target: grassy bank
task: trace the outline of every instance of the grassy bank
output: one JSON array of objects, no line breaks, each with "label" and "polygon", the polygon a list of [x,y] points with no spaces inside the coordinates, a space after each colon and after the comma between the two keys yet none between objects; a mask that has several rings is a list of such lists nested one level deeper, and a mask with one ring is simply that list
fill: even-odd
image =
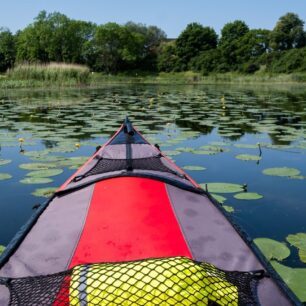
[{"label": "grassy bank", "polygon": [[199,73],[188,71],[189,72],[169,73],[161,73],[154,75],[136,75],[138,74],[130,75],[106,75],[94,73],[90,76],[90,85],[98,85],[104,83],[125,83],[160,84],[233,84],[250,84],[254,83],[259,84],[265,84],[269,83],[274,84],[301,83],[306,83],[306,73],[284,74],[277,74],[273,75],[269,74],[257,74],[247,75],[236,73],[227,73],[213,74],[206,76],[204,76]]},{"label": "grassy bank", "polygon": [[33,65],[27,64],[19,65],[14,68],[10,70],[4,75],[0,79],[0,88],[22,88],[31,87],[76,86],[87,85],[89,82],[90,70],[85,66],[72,64],[56,63],[51,63],[46,65],[38,64]]},{"label": "grassy bank", "polygon": [[59,64],[54,63],[46,65],[20,65],[9,71],[4,75],[0,76],[0,88],[5,88],[60,87],[76,87],[81,86],[94,87],[98,87],[104,84],[242,84],[306,84],[306,73],[280,74],[268,74],[264,73],[252,74],[227,73],[213,74],[206,76],[191,71],[174,73],[163,73],[155,74],[133,73],[113,75],[108,75],[100,73],[90,73],[89,69],[85,66],[68,64]]}]

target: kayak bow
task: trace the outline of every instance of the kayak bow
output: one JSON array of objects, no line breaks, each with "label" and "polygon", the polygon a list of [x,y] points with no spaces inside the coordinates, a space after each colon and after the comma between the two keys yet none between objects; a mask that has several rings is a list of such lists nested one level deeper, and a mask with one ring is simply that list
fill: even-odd
[{"label": "kayak bow", "polygon": [[298,300],[263,258],[254,244],[246,237],[220,205],[189,176],[162,153],[157,146],[150,145],[132,125],[127,118],[114,136],[103,146],[72,176],[56,192],[37,212],[6,249],[0,260],[0,305],[97,305],[269,305],[299,305]]}]

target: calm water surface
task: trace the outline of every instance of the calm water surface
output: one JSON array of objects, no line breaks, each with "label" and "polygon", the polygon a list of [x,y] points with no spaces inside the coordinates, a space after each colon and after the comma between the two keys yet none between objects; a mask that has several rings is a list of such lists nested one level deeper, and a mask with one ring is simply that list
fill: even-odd
[{"label": "calm water surface", "polygon": [[[285,242],[288,235],[306,231],[306,148],[306,92],[298,88],[251,88],[220,86],[142,86],[109,86],[102,89],[57,91],[0,91],[0,173],[9,173],[13,178],[0,181],[0,245],[7,245],[14,235],[33,213],[32,205],[44,202],[45,198],[31,195],[36,189],[46,187],[57,187],[65,180],[94,152],[97,145],[103,143],[119,126],[126,115],[130,117],[136,126],[152,143],[160,143],[162,150],[169,151],[169,155],[180,166],[192,165],[206,167],[201,171],[186,171],[200,183],[219,182],[247,184],[248,190],[263,195],[262,199],[250,201],[237,200],[230,194],[223,194],[226,198],[225,204],[234,208],[232,215],[240,226],[253,238],[268,237]],[[19,182],[32,170],[22,169],[20,164],[39,163],[47,164],[46,168],[64,170],[61,174],[49,178],[52,182],[41,184],[26,184]],[[300,173],[298,177],[289,178],[263,175],[262,170],[272,167],[286,167],[299,169]],[[297,250],[291,246],[291,255],[283,262],[293,267],[306,267],[298,258]],[[259,144],[262,152],[260,161],[245,161],[235,158],[240,154],[260,155]],[[1,160],[11,160],[5,164],[1,165]],[[20,147],[19,138],[24,140]]]}]

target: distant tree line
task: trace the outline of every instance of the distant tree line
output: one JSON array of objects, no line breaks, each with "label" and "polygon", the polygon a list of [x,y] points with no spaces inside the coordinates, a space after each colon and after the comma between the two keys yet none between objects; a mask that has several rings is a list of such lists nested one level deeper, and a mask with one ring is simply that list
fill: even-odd
[{"label": "distant tree line", "polygon": [[276,73],[288,73],[296,71],[306,72],[306,34],[304,30],[304,22],[295,13],[288,13],[280,18],[272,31],[263,29],[250,29],[244,21],[238,20],[225,24],[219,37],[213,28],[206,27],[198,23],[190,23],[176,39],[167,39],[165,32],[155,26],[148,26],[131,22],[121,25],[114,23],[99,25],[89,22],[74,20],[58,12],[48,14],[42,10],[32,24],[14,34],[5,28],[0,28],[0,71],[4,72],[12,67],[17,63],[39,63],[60,62],[82,64],[89,66],[92,71],[108,73],[115,73],[127,71],[177,72],[190,70],[200,72],[204,74],[235,71],[246,73],[261,71]]}]

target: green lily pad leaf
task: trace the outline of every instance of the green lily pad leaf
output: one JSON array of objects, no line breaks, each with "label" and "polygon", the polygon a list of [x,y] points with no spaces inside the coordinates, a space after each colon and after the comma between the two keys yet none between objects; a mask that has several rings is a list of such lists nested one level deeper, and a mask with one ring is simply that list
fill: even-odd
[{"label": "green lily pad leaf", "polygon": [[271,261],[271,263],[273,267],[281,277],[288,286],[296,295],[300,300],[302,302],[306,302],[306,293],[305,286],[306,272],[306,268],[294,268],[288,267],[279,263],[276,261]]},{"label": "green lily pad leaf", "polygon": [[233,145],[238,148],[254,149],[258,149],[259,146],[256,144],[246,144],[238,143]]},{"label": "green lily pad leaf", "polygon": [[27,177],[29,178],[25,178],[21,180],[20,179],[20,183],[27,184],[44,184],[53,182],[53,180],[49,178],[41,177]]},{"label": "green lily pad leaf", "polygon": [[[243,186],[238,184],[228,183],[207,183],[207,185],[208,192],[213,193],[231,193],[242,192],[243,190]],[[205,189],[206,188],[205,186],[206,184],[201,184],[201,187]]]},{"label": "green lily pad leaf", "polygon": [[268,168],[263,170],[263,174],[272,176],[276,176],[287,177],[296,176],[300,174],[300,172],[298,169],[285,167],[277,167],[273,168]]},{"label": "green lily pad leaf", "polygon": [[49,177],[58,175],[62,173],[64,171],[61,169],[56,169],[57,168],[53,169],[39,170],[30,172],[25,176],[36,177]]},{"label": "green lily pad leaf", "polygon": [[176,151],[181,152],[192,152],[195,150],[193,148],[189,147],[180,147],[176,148]]},{"label": "green lily pad leaf", "polygon": [[226,200],[226,198],[220,195],[216,194],[211,194],[211,196],[215,199],[221,204],[223,204]]},{"label": "green lily pad leaf", "polygon": [[268,260],[276,259],[277,260],[282,260],[286,258],[290,255],[290,251],[286,244],[269,238],[258,238],[254,239],[254,242]]},{"label": "green lily pad leaf", "polygon": [[234,198],[241,200],[255,200],[263,198],[263,196],[257,193],[251,192],[242,192],[244,193],[239,193],[234,195]]},{"label": "green lily pad leaf", "polygon": [[0,160],[0,166],[5,165],[11,163],[11,160],[1,159]]},{"label": "green lily pad leaf", "polygon": [[85,163],[88,159],[88,157],[86,156],[78,156],[74,157],[71,157],[64,160],[59,163],[59,166],[74,167],[71,169],[77,169]]},{"label": "green lily pad leaf", "polygon": [[175,156],[180,154],[182,152],[177,151],[165,150],[167,151],[163,151],[163,155],[164,154],[167,156]]},{"label": "green lily pad leaf", "polygon": [[292,245],[299,249],[298,253],[300,258],[300,260],[305,263],[306,263],[306,233],[299,233],[295,234],[292,234],[287,236],[286,240]]},{"label": "green lily pad leaf", "polygon": [[24,153],[25,156],[32,157],[40,157],[48,154],[48,151],[28,151]]},{"label": "green lily pad leaf", "polygon": [[196,171],[206,170],[206,168],[201,166],[197,166],[187,165],[188,166],[184,166],[183,169],[187,170]]},{"label": "green lily pad leaf", "polygon": [[193,154],[202,155],[214,155],[218,153],[219,153],[219,151],[215,151],[205,150],[199,149],[197,150],[193,150],[192,152]]},{"label": "green lily pad leaf", "polygon": [[224,152],[224,150],[228,150],[227,151],[230,149],[219,147],[220,146],[208,145],[203,145],[205,146],[201,146],[199,149],[207,151],[212,151],[217,153],[220,152]]},{"label": "green lily pad leaf", "polygon": [[7,173],[0,173],[0,182],[2,180],[6,180],[12,178],[12,175],[11,175]]},{"label": "green lily pad leaf", "polygon": [[229,213],[231,213],[235,211],[235,209],[231,206],[224,205],[222,206],[225,210],[226,211]]},{"label": "green lily pad leaf", "polygon": [[306,176],[298,175],[294,175],[296,176],[290,176],[289,178],[291,179],[302,180],[306,179]]},{"label": "green lily pad leaf", "polygon": [[237,160],[238,159],[246,161],[256,161],[261,160],[261,156],[256,155],[244,154],[240,154],[235,156]]},{"label": "green lily pad leaf", "polygon": [[220,142],[214,141],[216,142],[211,142],[210,145],[217,146],[229,146],[232,144],[224,142]]},{"label": "green lily pad leaf", "polygon": [[38,197],[45,197],[47,198],[51,196],[57,189],[58,188],[52,187],[49,187],[45,188],[39,188],[37,189],[33,192],[31,194]]},{"label": "green lily pad leaf", "polygon": [[4,251],[6,247],[2,245],[0,245],[0,257],[1,255]]},{"label": "green lily pad leaf", "polygon": [[56,166],[56,164],[46,163],[23,163],[25,164],[21,164],[18,166],[22,169],[29,170],[46,170],[51,168],[55,168]]}]

